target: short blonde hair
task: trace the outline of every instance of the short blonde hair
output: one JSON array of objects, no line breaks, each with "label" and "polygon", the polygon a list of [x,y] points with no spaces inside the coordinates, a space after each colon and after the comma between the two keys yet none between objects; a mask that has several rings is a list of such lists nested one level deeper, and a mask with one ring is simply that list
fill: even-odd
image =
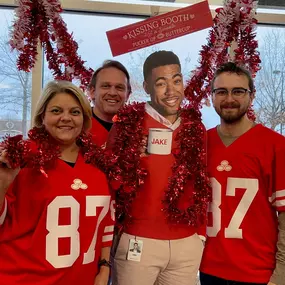
[{"label": "short blonde hair", "polygon": [[45,111],[48,104],[51,99],[57,94],[62,93],[66,93],[71,95],[75,97],[79,102],[82,108],[83,112],[83,128],[86,132],[91,128],[92,124],[92,113],[90,104],[88,100],[83,91],[72,83],[68,81],[51,81],[46,85],[38,102],[37,105],[33,121],[34,126],[39,128],[43,126],[43,120]]}]

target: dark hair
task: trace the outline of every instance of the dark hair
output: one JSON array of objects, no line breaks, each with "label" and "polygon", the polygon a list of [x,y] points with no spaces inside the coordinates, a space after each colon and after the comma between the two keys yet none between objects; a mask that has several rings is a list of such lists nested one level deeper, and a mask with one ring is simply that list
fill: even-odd
[{"label": "dark hair", "polygon": [[212,92],[214,88],[214,83],[216,79],[220,74],[228,72],[231,73],[235,73],[239,75],[243,75],[247,77],[249,84],[249,88],[251,92],[254,92],[255,90],[253,79],[251,74],[248,70],[241,66],[239,66],[235,63],[231,62],[227,62],[219,66],[217,70],[215,71],[213,79],[211,83],[211,88]]},{"label": "dark hair", "polygon": [[97,69],[93,74],[90,82],[88,86],[88,90],[89,89],[92,87],[94,87],[95,89],[97,77],[99,72],[104,69],[111,68],[115,68],[123,72],[125,75],[127,79],[127,86],[129,94],[131,93],[130,76],[125,66],[119,62],[114,60],[107,60],[103,62],[102,66]]},{"label": "dark hair", "polygon": [[148,79],[147,78],[151,73],[154,68],[167,65],[176,64],[181,68],[180,60],[179,60],[178,56],[171,51],[160,50],[162,51],[157,51],[148,56],[144,63],[143,68],[143,70],[144,80]]}]

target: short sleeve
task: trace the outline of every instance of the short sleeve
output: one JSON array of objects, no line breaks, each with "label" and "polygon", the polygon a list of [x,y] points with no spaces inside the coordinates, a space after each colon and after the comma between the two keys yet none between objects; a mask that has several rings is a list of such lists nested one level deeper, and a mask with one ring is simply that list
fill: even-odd
[{"label": "short sleeve", "polygon": [[285,211],[285,144],[284,142],[284,147],[276,150],[275,149],[274,156],[272,163],[272,170],[270,187],[269,192],[269,201],[271,202],[272,206],[276,208],[277,211]]}]

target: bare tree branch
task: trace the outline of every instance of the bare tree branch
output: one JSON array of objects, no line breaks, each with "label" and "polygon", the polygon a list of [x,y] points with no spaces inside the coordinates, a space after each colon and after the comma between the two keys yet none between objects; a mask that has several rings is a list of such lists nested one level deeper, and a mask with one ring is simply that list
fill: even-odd
[{"label": "bare tree branch", "polygon": [[[31,73],[26,73],[17,69],[17,56],[16,52],[12,52],[9,43],[9,37],[8,33],[0,35],[0,102],[2,110],[8,111],[17,114],[21,114],[22,120],[22,132],[25,136],[27,132],[27,124],[30,112],[31,96],[30,92],[31,88]],[[8,25],[6,31],[9,31]],[[10,120],[10,113],[9,115],[8,115]]]},{"label": "bare tree branch", "polygon": [[283,127],[285,124],[285,104],[284,99],[285,85],[285,33],[279,29],[273,29],[265,35],[262,42],[263,43],[260,47],[260,51],[262,60],[262,68],[258,74],[256,80],[256,86],[258,91],[256,95],[255,106],[257,117],[257,121],[262,123],[272,129],[283,133]]}]

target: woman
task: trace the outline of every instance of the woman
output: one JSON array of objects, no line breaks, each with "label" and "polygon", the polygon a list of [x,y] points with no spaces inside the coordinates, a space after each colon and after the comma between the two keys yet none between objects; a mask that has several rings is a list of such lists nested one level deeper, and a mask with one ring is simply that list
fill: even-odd
[{"label": "woman", "polygon": [[[77,143],[85,132],[91,127],[91,108],[85,96],[81,90],[71,83],[62,81],[49,83],[44,90],[37,107],[34,122],[35,127],[31,134],[40,150],[36,152],[38,155],[36,163],[44,162],[41,168],[29,167],[29,160],[25,161],[25,167],[13,169],[8,151],[2,148],[0,174],[0,283],[7,285],[21,284],[61,285],[106,285],[109,277],[109,249],[111,245],[113,233],[114,215],[111,205],[111,200],[105,176],[100,170],[90,164],[86,164]],[[53,158],[48,154],[57,152],[58,148],[58,154]],[[48,140],[44,141],[47,136]]]}]

